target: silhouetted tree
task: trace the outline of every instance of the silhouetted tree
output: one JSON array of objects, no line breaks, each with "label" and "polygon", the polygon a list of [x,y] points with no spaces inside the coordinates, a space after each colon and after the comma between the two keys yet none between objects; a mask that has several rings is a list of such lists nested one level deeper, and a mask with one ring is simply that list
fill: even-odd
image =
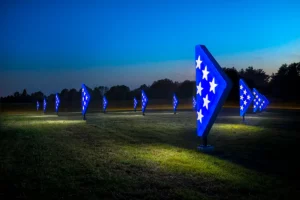
[{"label": "silhouetted tree", "polygon": [[31,96],[32,102],[41,101],[43,100],[44,94],[40,91],[36,92],[35,92],[31,94]]},{"label": "silhouetted tree", "polygon": [[272,96],[285,100],[291,100],[300,99],[299,89],[300,81],[300,62],[298,63],[291,63],[290,65],[284,64],[279,68],[277,73],[276,74],[272,74],[270,83],[270,87],[272,92]]},{"label": "silhouetted tree", "polygon": [[148,96],[150,98],[159,99],[161,99],[166,98],[164,99],[172,98],[173,95],[177,88],[177,84],[175,84],[172,80],[168,79],[160,79],[162,80],[154,81],[150,88]]},{"label": "silhouetted tree", "polygon": [[68,100],[68,94],[69,90],[67,89],[63,89],[60,94],[61,101],[63,102],[67,102]]},{"label": "silhouetted tree", "polygon": [[68,93],[68,102],[71,102],[76,99],[77,95],[77,93],[76,89],[72,88],[74,89],[71,89]]},{"label": "silhouetted tree", "polygon": [[101,96],[104,96],[109,89],[108,87],[104,86],[99,86],[98,88],[100,92]]},{"label": "silhouetted tree", "polygon": [[20,97],[20,93],[19,92],[15,92],[14,95],[14,97]]},{"label": "silhouetted tree", "polygon": [[92,94],[92,98],[95,100],[99,100],[102,99],[102,92],[101,92],[99,87],[95,87],[93,90]]},{"label": "silhouetted tree", "polygon": [[[57,94],[50,94],[47,99],[47,100],[49,104],[49,106],[47,106],[49,110],[50,108],[51,110],[54,109],[55,101],[56,101],[55,96]],[[51,108],[48,107],[51,106]]]},{"label": "silhouetted tree", "polygon": [[107,99],[112,100],[125,100],[129,99],[129,93],[130,91],[129,87],[128,87],[124,85],[116,85],[118,86],[114,86],[109,89],[106,93],[106,95]]},{"label": "silhouetted tree", "polygon": [[195,81],[191,81],[187,80],[183,82],[178,85],[176,92],[177,97],[180,98],[191,98],[191,97],[196,95],[196,83]]},{"label": "silhouetted tree", "polygon": [[264,70],[262,69],[255,69],[251,66],[249,66],[249,67],[244,70],[245,69],[241,69],[239,73],[241,77],[245,80],[250,88],[256,88],[260,90],[261,92],[266,91],[267,87],[269,83],[270,76],[266,74]]},{"label": "silhouetted tree", "polygon": [[22,93],[22,96],[25,97],[27,96],[27,90],[25,88]]}]

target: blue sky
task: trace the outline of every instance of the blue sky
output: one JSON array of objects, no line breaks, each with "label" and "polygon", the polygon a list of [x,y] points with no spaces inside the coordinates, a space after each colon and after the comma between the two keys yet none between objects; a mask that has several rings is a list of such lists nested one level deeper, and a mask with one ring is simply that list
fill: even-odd
[{"label": "blue sky", "polygon": [[82,82],[90,86],[124,84],[133,89],[144,83],[150,84],[155,80],[162,78],[168,78],[179,81],[186,79],[194,79],[194,48],[196,44],[205,44],[222,67],[229,67],[234,66],[239,69],[252,65],[256,68],[262,68],[269,73],[275,72],[281,64],[300,61],[300,2],[287,0],[283,1],[242,1],[235,0],[223,1],[219,0],[211,1],[156,1],[130,0],[84,1],[30,1],[0,1],[0,96],[11,94],[16,90],[20,91],[25,88],[30,92],[40,90],[47,94],[61,91],[64,88],[79,88]]}]

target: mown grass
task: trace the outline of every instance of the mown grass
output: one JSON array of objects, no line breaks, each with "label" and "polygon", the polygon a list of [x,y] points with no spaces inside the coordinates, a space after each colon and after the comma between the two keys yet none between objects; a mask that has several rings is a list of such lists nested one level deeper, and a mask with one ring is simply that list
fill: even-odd
[{"label": "mown grass", "polygon": [[0,151],[0,197],[27,199],[201,199],[288,199],[299,192],[299,165],[297,159],[297,146],[300,142],[298,132],[297,118],[290,119],[275,113],[264,113],[247,120],[246,124],[241,123],[240,119],[235,117],[220,117],[212,128],[209,138],[209,143],[215,145],[215,151],[210,154],[200,153],[195,149],[200,142],[195,133],[195,113],[181,113],[175,115],[164,113],[152,113],[143,117],[139,114],[120,114],[114,113],[89,115],[87,123],[81,120],[81,116],[21,115],[1,115]]}]

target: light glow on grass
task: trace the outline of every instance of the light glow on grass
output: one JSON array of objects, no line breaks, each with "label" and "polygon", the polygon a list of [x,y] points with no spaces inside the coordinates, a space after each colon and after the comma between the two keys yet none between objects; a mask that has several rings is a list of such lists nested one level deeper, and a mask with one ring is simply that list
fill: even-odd
[{"label": "light glow on grass", "polygon": [[135,115],[137,114],[133,115],[125,115],[119,114],[121,115],[108,115],[104,117],[113,118],[134,118],[138,117],[139,118],[143,116],[139,115]]},{"label": "light glow on grass", "polygon": [[214,129],[219,131],[222,132],[230,134],[230,133],[234,132],[238,134],[241,133],[245,132],[252,133],[257,132],[264,131],[264,128],[259,126],[253,126],[242,124],[231,124],[215,123],[213,127]]},{"label": "light glow on grass", "polygon": [[175,173],[181,175],[196,176],[207,177],[207,181],[217,180],[220,181],[229,181],[233,185],[246,186],[248,183],[252,187],[258,187],[259,185],[266,177],[260,177],[256,172],[225,160],[222,160],[214,156],[198,152],[194,150],[189,150],[161,144],[156,144],[152,145],[140,145],[136,146],[130,145],[125,145],[119,148],[121,153],[116,155],[122,162],[133,163],[145,162],[161,171],[165,171],[167,173]]},{"label": "light glow on grass", "polygon": [[56,115],[26,115],[28,116],[24,115],[25,116],[29,118],[58,118],[58,116]]},{"label": "light glow on grass", "polygon": [[46,120],[48,119],[42,120],[33,120],[27,119],[29,120],[18,120],[13,122],[14,126],[23,126],[27,125],[31,126],[40,125],[54,125],[71,124],[84,124],[85,122],[86,121],[78,120],[67,120],[69,119],[63,120]]}]

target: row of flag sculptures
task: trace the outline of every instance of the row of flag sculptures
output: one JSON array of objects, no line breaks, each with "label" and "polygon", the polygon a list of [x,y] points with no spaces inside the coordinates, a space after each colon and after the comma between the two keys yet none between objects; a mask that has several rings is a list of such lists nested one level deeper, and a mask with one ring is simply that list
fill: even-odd
[{"label": "row of flag sculptures", "polygon": [[240,97],[240,116],[242,116],[244,121],[245,114],[253,101],[253,112],[255,113],[259,111],[261,112],[264,111],[269,104],[269,102],[268,100],[263,94],[259,93],[257,89],[253,88],[252,92],[242,78],[241,80],[240,78],[239,84],[239,88],[240,92],[239,91]]},{"label": "row of flag sculptures", "polygon": [[[82,96],[82,114],[84,119],[86,119],[86,117],[85,117],[88,107],[89,103],[91,98],[85,84],[82,84],[82,92],[81,90]],[[146,93],[142,90],[141,94],[142,96],[142,114],[145,115],[146,108],[148,104],[148,99]],[[58,113],[58,111],[60,104],[60,99],[58,95],[59,94],[56,94],[55,99],[55,112]],[[178,105],[178,100],[175,94],[173,96],[173,106],[174,114],[176,114],[176,112]],[[103,98],[103,111],[105,114],[108,103],[108,102],[105,96]],[[134,96],[133,104],[135,105],[133,106],[135,113],[137,108],[138,103],[137,99]],[[46,98],[44,98],[43,103],[43,109],[44,113],[46,111],[47,103]],[[39,110],[39,101],[37,101],[37,110]]]},{"label": "row of flag sculptures", "polygon": [[[202,138],[203,144],[198,148],[202,149],[211,148],[207,144],[207,136],[230,91],[232,87],[231,81],[223,71],[220,66],[204,45],[196,45],[195,51],[196,89],[197,87],[196,97],[193,97],[193,108],[197,113],[197,118],[196,122],[197,126],[197,135]],[[244,121],[245,115],[251,103],[253,102],[253,112],[261,111],[265,110],[269,103],[268,99],[254,88],[251,91],[245,82],[241,78],[239,82],[240,106],[240,116],[242,116]],[[85,85],[82,83],[82,111],[83,119],[85,120],[88,107],[91,98]],[[141,105],[142,113],[144,116],[148,103],[148,99],[146,94],[142,89],[141,94]],[[175,94],[173,95],[173,106],[174,114],[176,114],[177,107],[179,102]],[[58,94],[56,94],[55,112],[58,113],[60,102]],[[105,96],[103,98],[103,111],[105,114],[108,102]],[[134,97],[133,106],[135,112],[138,104],[138,100]],[[47,102],[45,98],[43,110],[46,111]],[[37,102],[37,111],[39,108],[39,102]]]},{"label": "row of flag sculptures", "polygon": [[[201,150],[208,150],[214,147],[207,145],[207,136],[230,91],[232,87],[232,82],[223,71],[220,66],[208,50],[204,45],[197,45],[195,48],[195,54],[196,86],[197,90],[196,94],[196,98],[193,98],[193,106],[197,113],[197,135],[203,139],[203,144],[198,148]],[[240,89],[240,116],[245,117],[246,112],[250,105],[252,101],[254,102],[253,109],[255,113],[258,109],[262,111],[268,106],[269,102],[266,97],[261,94],[254,88],[252,92],[242,79],[241,79],[239,83]]]}]

